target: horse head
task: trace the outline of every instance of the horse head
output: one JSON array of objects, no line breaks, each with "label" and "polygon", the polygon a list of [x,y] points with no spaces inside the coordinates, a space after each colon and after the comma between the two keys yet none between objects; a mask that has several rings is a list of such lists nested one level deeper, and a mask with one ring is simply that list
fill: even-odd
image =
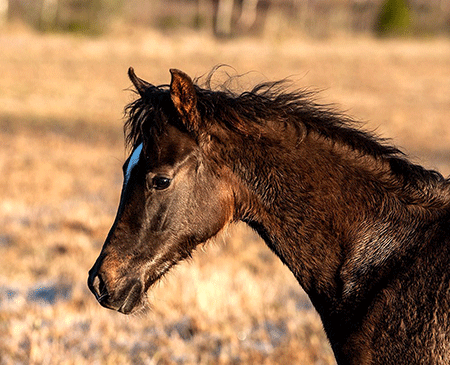
[{"label": "horse head", "polygon": [[117,215],[99,256],[89,273],[88,285],[101,305],[128,314],[142,307],[145,303],[145,294],[149,287],[165,274],[176,263],[189,256],[197,245],[216,235],[232,218],[233,194],[229,185],[223,181],[224,171],[209,164],[205,154],[205,143],[200,136],[199,127],[201,122],[196,103],[196,92],[192,80],[181,71],[171,69],[172,79],[169,87],[156,87],[138,78],[130,67],[129,75],[140,97],[129,106],[128,139],[133,149],[123,166],[124,179]]}]

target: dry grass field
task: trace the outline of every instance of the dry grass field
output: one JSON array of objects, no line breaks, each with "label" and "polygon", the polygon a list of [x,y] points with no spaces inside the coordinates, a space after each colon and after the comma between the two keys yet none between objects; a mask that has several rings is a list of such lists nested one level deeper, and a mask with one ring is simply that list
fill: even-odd
[{"label": "dry grass field", "polygon": [[206,73],[215,65],[224,63],[233,66],[238,74],[252,71],[239,81],[244,88],[262,80],[291,77],[299,87],[320,88],[319,101],[333,103],[403,149],[418,163],[450,175],[450,39],[375,40],[370,38],[332,39],[317,41],[305,39],[243,39],[221,42],[204,35],[191,33],[166,35],[148,30],[122,29],[99,38],[34,33],[26,29],[14,27],[0,30],[0,364],[333,364],[334,360],[317,315],[291,274],[252,232],[240,225],[195,254],[193,260],[181,264],[149,293],[152,310],[144,315],[128,317],[100,307],[86,287],[87,273],[96,258],[114,217],[122,181],[121,165],[126,158],[122,137],[123,106],[134,98],[125,71],[133,65],[138,75],[156,84],[170,82],[169,68],[176,67],[195,77]]}]

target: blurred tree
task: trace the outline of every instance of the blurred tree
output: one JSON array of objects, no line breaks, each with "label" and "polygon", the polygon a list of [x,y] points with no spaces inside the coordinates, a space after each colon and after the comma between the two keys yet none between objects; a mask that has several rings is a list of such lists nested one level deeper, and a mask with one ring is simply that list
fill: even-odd
[{"label": "blurred tree", "polygon": [[233,14],[234,0],[214,0],[214,34],[219,37],[227,37],[231,35],[232,20]]},{"label": "blurred tree", "polygon": [[238,24],[242,29],[247,30],[251,28],[255,22],[257,17],[257,11],[258,1],[260,0],[243,0],[242,3],[241,10],[241,14],[238,21]]},{"label": "blurred tree", "polygon": [[46,29],[53,28],[57,25],[58,15],[59,0],[42,0],[41,7],[39,19],[39,29]]},{"label": "blurred tree", "polygon": [[[226,37],[239,34],[261,34],[265,23],[269,6],[273,0],[212,0],[214,6],[213,9],[213,27],[215,36]],[[293,0],[284,0],[288,3]]]},{"label": "blurred tree", "polygon": [[125,0],[0,0],[0,23],[2,19],[4,4],[6,4],[6,15],[8,19],[25,21],[40,30],[45,31],[63,31],[76,32],[88,34],[101,34],[107,27],[112,15],[118,13],[121,9],[122,5]]},{"label": "blurred tree", "polygon": [[375,31],[379,36],[398,35],[405,35],[409,34],[411,25],[411,17],[410,10],[406,1],[407,0],[386,0],[382,6],[380,13],[379,13]]},{"label": "blurred tree", "polygon": [[0,0],[0,25],[6,22],[8,15],[8,10],[9,0]]}]

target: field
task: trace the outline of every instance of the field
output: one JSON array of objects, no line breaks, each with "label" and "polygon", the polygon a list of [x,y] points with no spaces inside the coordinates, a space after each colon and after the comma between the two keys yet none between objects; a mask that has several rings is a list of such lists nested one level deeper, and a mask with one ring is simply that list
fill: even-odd
[{"label": "field", "polygon": [[336,105],[400,147],[418,163],[450,175],[450,39],[428,39],[378,40],[370,38],[334,38],[318,41],[306,39],[242,39],[220,42],[203,34],[163,34],[149,30],[122,27],[117,31],[98,38],[35,33],[21,27],[10,27],[0,32],[0,364],[333,364],[334,360],[317,315],[292,275],[253,233],[243,226],[237,226],[193,256],[193,260],[181,264],[149,293],[152,310],[144,315],[127,317],[100,307],[86,287],[87,273],[97,256],[114,217],[122,182],[121,166],[126,158],[122,136],[123,107],[134,98],[125,71],[132,65],[139,76],[156,84],[170,82],[169,68],[176,67],[195,77],[207,73],[217,64],[229,64],[227,72],[240,74],[252,71],[239,80],[243,89],[259,81],[291,77],[296,85],[320,90],[318,101]]}]

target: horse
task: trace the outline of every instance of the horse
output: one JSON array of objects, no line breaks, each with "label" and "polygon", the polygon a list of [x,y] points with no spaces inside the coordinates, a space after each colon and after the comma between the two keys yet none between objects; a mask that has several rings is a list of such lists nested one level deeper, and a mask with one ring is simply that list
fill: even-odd
[{"label": "horse", "polygon": [[137,96],[126,108],[125,137],[131,152],[123,167],[124,180],[117,214],[100,254],[89,273],[88,286],[102,306],[126,314],[134,313],[146,305],[146,291],[177,263],[191,256],[196,246],[216,236],[230,225],[242,221],[258,233],[269,247],[291,271],[308,296],[319,315],[338,364],[450,364],[450,179],[409,161],[406,155],[386,140],[366,131],[354,120],[331,107],[317,104],[309,91],[289,89],[283,82],[264,82],[245,92],[238,92],[225,88],[218,90],[198,83],[180,70],[171,69],[171,84],[155,86],[137,76],[131,67],[128,72]]}]

